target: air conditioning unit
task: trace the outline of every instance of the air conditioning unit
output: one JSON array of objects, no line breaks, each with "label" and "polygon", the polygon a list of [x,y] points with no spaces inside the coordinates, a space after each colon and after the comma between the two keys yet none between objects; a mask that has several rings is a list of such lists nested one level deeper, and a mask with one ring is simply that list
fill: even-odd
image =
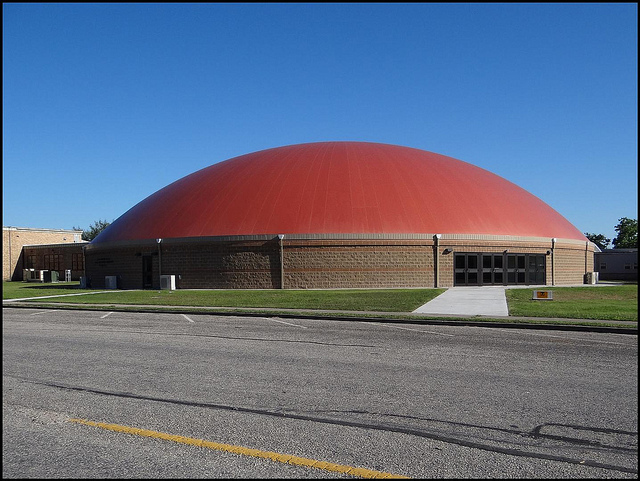
[{"label": "air conditioning unit", "polygon": [[591,272],[587,272],[585,275],[585,279],[584,283],[587,284],[597,284],[599,280],[599,272],[595,271]]},{"label": "air conditioning unit", "polygon": [[117,276],[105,276],[105,288],[108,289],[117,289]]},{"label": "air conditioning unit", "polygon": [[160,278],[160,285],[161,289],[168,290],[174,290],[176,289],[175,284],[175,275],[161,275]]}]

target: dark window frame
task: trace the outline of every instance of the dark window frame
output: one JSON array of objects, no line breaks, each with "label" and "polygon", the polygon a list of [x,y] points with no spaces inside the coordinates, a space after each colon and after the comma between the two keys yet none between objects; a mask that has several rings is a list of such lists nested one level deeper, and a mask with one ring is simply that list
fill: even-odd
[{"label": "dark window frame", "polygon": [[72,256],[72,270],[76,270],[76,271],[85,269],[84,268],[84,261],[83,254],[81,253],[73,253]]}]

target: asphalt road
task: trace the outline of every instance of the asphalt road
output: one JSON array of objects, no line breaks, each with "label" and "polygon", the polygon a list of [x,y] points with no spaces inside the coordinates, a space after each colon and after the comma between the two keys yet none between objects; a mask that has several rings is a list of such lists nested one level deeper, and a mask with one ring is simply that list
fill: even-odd
[{"label": "asphalt road", "polygon": [[[389,474],[421,478],[638,478],[637,431],[637,335],[457,326],[429,326],[392,322],[355,322],[251,317],[3,308],[3,478],[161,478],[190,477],[225,478],[332,478]],[[74,422],[73,418],[112,424],[112,430]],[[283,463],[291,455],[298,457],[299,465]]]}]

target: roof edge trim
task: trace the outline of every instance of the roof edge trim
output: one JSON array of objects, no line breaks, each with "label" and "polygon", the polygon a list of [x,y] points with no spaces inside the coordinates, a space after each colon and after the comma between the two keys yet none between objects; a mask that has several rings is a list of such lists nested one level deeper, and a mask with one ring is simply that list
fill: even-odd
[{"label": "roof edge trim", "polygon": [[[288,234],[243,235],[221,236],[183,237],[161,239],[163,244],[188,244],[226,242],[278,241],[279,235],[284,235],[283,240],[418,240],[433,241],[436,234],[425,233],[419,234],[396,233],[370,234]],[[493,241],[526,242],[551,245],[553,238],[545,237],[537,237],[479,234],[440,234],[439,244],[449,241]],[[85,246],[87,250],[98,250],[122,247],[123,248],[139,246],[157,245],[158,239],[146,239],[142,240],[126,240],[95,244],[89,243]],[[570,244],[584,246],[591,242],[574,239],[557,238],[556,243]]]}]

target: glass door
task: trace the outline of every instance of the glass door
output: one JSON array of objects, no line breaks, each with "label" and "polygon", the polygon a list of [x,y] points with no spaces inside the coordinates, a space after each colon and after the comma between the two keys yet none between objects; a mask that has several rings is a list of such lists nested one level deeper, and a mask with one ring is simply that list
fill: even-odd
[{"label": "glass door", "polygon": [[545,284],[546,256],[544,255],[540,255],[528,254],[528,283],[531,284],[539,284],[537,285]]},{"label": "glass door", "polygon": [[503,254],[482,254],[482,285],[504,285],[504,261]]},{"label": "glass door", "polygon": [[507,254],[507,284],[526,284],[526,254]]},{"label": "glass door", "polygon": [[479,266],[479,254],[475,253],[472,254],[464,253],[455,254],[454,264],[455,274],[455,281],[454,285],[458,286],[461,285],[479,285],[479,275],[480,271]]}]

